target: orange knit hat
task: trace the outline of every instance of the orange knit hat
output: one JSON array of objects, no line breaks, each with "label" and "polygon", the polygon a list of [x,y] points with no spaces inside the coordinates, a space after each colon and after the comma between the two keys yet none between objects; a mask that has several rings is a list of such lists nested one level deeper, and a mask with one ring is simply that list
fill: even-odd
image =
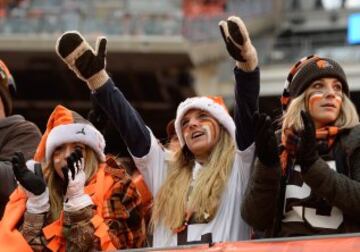
[{"label": "orange knit hat", "polygon": [[104,152],[105,146],[105,141],[102,135],[92,124],[77,113],[66,108],[64,106],[58,105],[51,114],[48,121],[46,130],[42,137],[35,154],[34,159],[39,162],[44,161],[50,161],[53,151],[59,146],[66,143],[77,142],[83,143],[93,149],[97,155],[100,161],[105,161],[105,156]]}]

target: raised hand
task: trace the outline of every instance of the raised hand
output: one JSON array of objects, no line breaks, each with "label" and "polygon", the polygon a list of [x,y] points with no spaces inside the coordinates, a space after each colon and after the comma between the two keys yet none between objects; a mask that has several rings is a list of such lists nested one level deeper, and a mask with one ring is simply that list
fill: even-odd
[{"label": "raised hand", "polygon": [[75,72],[78,77],[87,83],[90,89],[94,90],[98,88],[104,84],[109,77],[105,70],[106,64],[106,49],[107,41],[105,37],[97,37],[96,47],[95,51],[84,38],[81,34],[76,31],[71,31],[63,34],[58,38],[56,45],[56,51],[62,60],[67,64],[69,68]]},{"label": "raised hand", "polygon": [[63,170],[65,181],[66,187],[64,190],[64,210],[68,212],[76,211],[93,204],[93,203],[89,195],[85,194],[84,189],[85,189],[86,177],[84,169],[85,169],[85,165],[83,156],[81,150],[77,149],[67,158],[67,165]]},{"label": "raised hand", "polygon": [[75,180],[75,176],[79,173],[80,170],[83,170],[82,164],[82,160],[83,156],[81,150],[77,149],[75,151],[71,153],[69,157],[67,157],[66,162],[67,160],[67,165],[61,168],[64,176],[64,183],[63,194],[65,195],[67,192],[69,185],[69,180],[73,181]]},{"label": "raised hand", "polygon": [[254,115],[253,119],[255,130],[255,151],[257,156],[262,163],[267,166],[272,167],[279,164],[279,153],[278,146],[274,130],[272,126],[270,117],[264,113],[260,113],[256,112]]},{"label": "raised hand", "polygon": [[300,165],[302,172],[306,172],[310,167],[319,157],[318,150],[317,151],[316,132],[315,127],[313,122],[310,116],[306,112],[302,111],[301,112],[301,117],[303,122],[304,128],[302,132],[300,134],[300,139],[299,146],[296,152],[296,158],[298,162]]},{"label": "raised hand", "polygon": [[41,165],[39,164],[35,164],[34,167],[34,172],[31,171],[27,168],[24,156],[22,152],[15,152],[11,162],[12,162],[13,170],[16,178],[19,183],[28,191],[34,194],[34,195],[38,195],[42,194],[45,190],[46,188],[46,184],[43,177]]},{"label": "raised hand", "polygon": [[222,20],[219,22],[219,26],[221,34],[223,38],[228,52],[230,56],[236,60],[236,65],[241,69],[248,72],[253,71],[256,67],[258,63],[257,53],[256,50],[251,43],[247,29],[244,23],[241,18],[234,16],[230,16],[226,21]]}]

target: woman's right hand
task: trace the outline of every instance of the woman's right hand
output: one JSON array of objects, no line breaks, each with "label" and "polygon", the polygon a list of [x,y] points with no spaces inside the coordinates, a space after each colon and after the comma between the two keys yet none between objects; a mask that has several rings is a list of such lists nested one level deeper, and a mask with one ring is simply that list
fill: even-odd
[{"label": "woman's right hand", "polygon": [[28,191],[34,194],[34,195],[38,195],[42,194],[45,190],[46,188],[46,184],[43,177],[41,165],[39,164],[34,163],[34,166],[29,169],[33,169],[33,171],[29,170],[26,164],[24,156],[22,152],[15,152],[11,162],[12,162],[13,169],[15,176],[17,180],[20,184],[23,187]]},{"label": "woman's right hand", "polygon": [[16,152],[12,159],[13,170],[17,180],[24,189],[27,196],[27,200],[26,205],[27,212],[35,214],[39,214],[47,212],[50,208],[49,199],[49,192],[45,181],[42,174],[42,169],[40,164],[32,160],[25,162],[24,154],[20,152]]}]

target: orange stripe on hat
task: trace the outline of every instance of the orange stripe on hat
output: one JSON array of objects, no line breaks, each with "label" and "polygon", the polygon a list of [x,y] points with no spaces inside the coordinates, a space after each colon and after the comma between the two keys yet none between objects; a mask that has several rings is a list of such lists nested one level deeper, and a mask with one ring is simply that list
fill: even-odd
[{"label": "orange stripe on hat", "polygon": [[48,136],[51,130],[55,127],[61,125],[70,124],[74,123],[74,120],[72,112],[63,106],[58,104],[50,116],[48,121],[46,130],[43,135],[36,151],[34,158],[34,160],[40,162],[44,159],[45,155],[46,143]]}]

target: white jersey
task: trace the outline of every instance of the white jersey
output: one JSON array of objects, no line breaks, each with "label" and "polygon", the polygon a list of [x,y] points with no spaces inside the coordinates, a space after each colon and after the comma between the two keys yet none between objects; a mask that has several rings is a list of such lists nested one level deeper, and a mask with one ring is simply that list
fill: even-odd
[{"label": "white jersey", "polygon": [[[187,234],[187,242],[192,242],[201,241],[202,235],[211,235],[212,242],[248,240],[250,237],[250,227],[242,220],[240,212],[242,199],[249,179],[251,165],[253,160],[255,145],[253,144],[244,151],[236,151],[233,168],[216,214],[214,218],[209,223],[201,224],[192,224],[188,225]],[[137,167],[141,172],[149,188],[153,195],[157,194],[167,175],[167,161],[171,154],[162,148],[158,141],[151,132],[151,146],[148,154],[141,158],[132,157]],[[165,226],[161,224],[155,227],[153,238],[153,247],[165,247],[183,245],[187,244],[178,242],[178,235]]]}]

